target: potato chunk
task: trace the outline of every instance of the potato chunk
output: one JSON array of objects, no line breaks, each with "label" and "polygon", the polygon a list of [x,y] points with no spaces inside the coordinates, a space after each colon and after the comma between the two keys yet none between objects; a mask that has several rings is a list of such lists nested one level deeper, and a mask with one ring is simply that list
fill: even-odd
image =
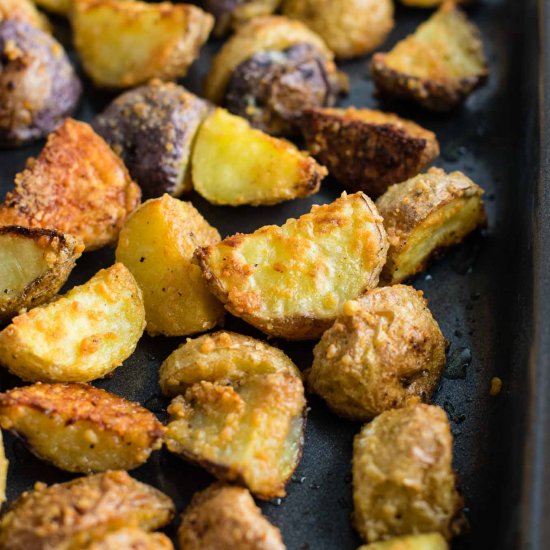
[{"label": "potato chunk", "polygon": [[390,187],[386,193],[377,200],[376,204],[384,222],[390,244],[386,264],[382,272],[381,281],[385,284],[396,284],[425,269],[430,259],[443,249],[461,242],[466,236],[477,228],[486,224],[486,215],[482,199],[483,190],[465,175],[458,171],[447,174],[442,170],[434,168],[425,173],[400,184]]},{"label": "potato chunk", "polygon": [[280,531],[265,518],[248,491],[243,488],[219,484],[215,484],[196,494],[182,516],[182,522],[178,531],[179,547],[186,550],[211,550],[225,548],[233,548],[237,550],[286,550]]},{"label": "potato chunk", "polygon": [[7,194],[4,204],[0,205],[0,226],[19,225],[32,227],[53,228],[81,239],[87,250],[100,248],[115,241],[127,215],[139,204],[141,195],[139,187],[131,180],[123,163],[102,139],[85,123],[67,119],[61,127],[49,136],[46,146],[36,160],[32,159],[28,162],[26,170],[16,176],[15,190]]},{"label": "potato chunk", "polygon": [[31,0],[0,0],[0,21],[7,19],[14,19],[22,21],[45,32],[51,32],[51,27],[47,18],[37,10],[35,6]]},{"label": "potato chunk", "polygon": [[314,351],[314,362],[307,378],[309,388],[324,398],[332,409],[337,413],[355,420],[368,420],[388,409],[404,406],[421,401],[428,401],[436,388],[445,365],[446,342],[437,323],[432,316],[422,293],[409,286],[398,285],[370,290],[366,296],[355,302],[349,302],[345,304],[343,313],[329,330],[325,332]]},{"label": "potato chunk", "polygon": [[174,546],[170,540],[166,535],[159,533],[149,533],[141,529],[132,527],[128,527],[115,531],[109,531],[103,535],[95,537],[86,546],[82,546],[79,542],[67,549],[69,550],[174,550]]},{"label": "potato chunk", "polygon": [[53,230],[33,229],[16,226],[0,227],[0,322],[10,319],[21,311],[40,305],[54,296],[66,281],[83,249],[83,245],[76,239]]},{"label": "potato chunk", "polygon": [[145,327],[145,314],[141,291],[132,275],[125,266],[119,263],[107,269],[101,270],[85,284],[74,288],[61,298],[50,304],[36,308],[27,313],[14,318],[12,323],[0,333],[0,363],[25,381],[62,382],[85,382],[106,376],[132,354]]},{"label": "potato chunk", "polygon": [[225,313],[222,305],[209,291],[198,265],[192,261],[194,252],[197,247],[220,242],[219,232],[210,225],[191,204],[165,195],[161,198],[148,200],[128,219],[121,233],[116,253],[117,260],[125,264],[135,277],[143,293],[148,333],[154,335],[183,336],[205,331],[212,328],[222,321]]},{"label": "potato chunk", "polygon": [[222,331],[212,334],[204,335],[195,339],[190,339],[176,350],[165,360],[160,369],[160,384],[162,391],[165,395],[172,396],[183,394],[190,386],[201,381],[216,382],[225,385],[235,382],[251,373],[258,374],[270,374],[278,372],[287,372],[300,377],[298,369],[286,354],[274,347],[270,346],[259,340],[231,332]]},{"label": "potato chunk", "polygon": [[169,2],[154,4],[139,1],[129,2],[118,0],[80,0],[73,5],[71,21],[73,29],[75,47],[80,56],[84,69],[97,86],[109,88],[126,88],[142,84],[155,77],[164,80],[174,80],[184,76],[206,41],[214,23],[213,17],[197,7],[187,4],[176,5]]},{"label": "potato chunk", "polygon": [[84,473],[98,472],[113,469],[132,469],[146,462],[152,451],[161,448],[164,432],[163,426],[149,410],[113,394],[86,384],[38,384],[14,389],[0,395],[0,426],[6,430],[11,430],[25,441],[37,456],[66,471]]},{"label": "potato chunk", "polygon": [[452,466],[452,437],[449,422],[444,411],[439,407],[420,404],[384,412],[364,427],[355,439],[353,457],[353,493],[355,509],[354,518],[356,527],[363,538],[369,543],[405,534],[440,532],[447,540],[460,531],[462,499],[457,491],[455,475]]},{"label": "potato chunk", "polygon": [[449,550],[449,547],[444,537],[439,533],[431,533],[429,534],[424,534],[408,535],[390,539],[386,541],[373,543],[368,545],[361,546],[358,550]]},{"label": "potato chunk", "polygon": [[6,486],[9,463],[5,455],[5,451],[2,434],[0,431],[0,506],[6,499]]},{"label": "potato chunk", "polygon": [[0,547],[5,550],[29,550],[29,548],[76,548],[71,544],[79,542],[78,548],[83,548],[88,540],[93,541],[97,534],[117,530],[124,526],[131,527],[139,527],[146,531],[158,529],[170,522],[174,514],[175,508],[170,498],[151,486],[138,482],[123,471],[112,471],[85,477],[80,477],[69,482],[47,486],[41,483],[37,483],[34,490],[23,493],[11,506],[0,522]]},{"label": "potato chunk", "polygon": [[302,118],[302,130],[310,151],[346,189],[360,190],[371,196],[381,195],[392,184],[404,181],[416,175],[430,164],[439,154],[439,144],[434,134],[411,121],[400,118],[396,115],[374,110],[349,108],[345,109],[311,109],[306,111]]},{"label": "potato chunk", "polygon": [[438,111],[447,111],[462,103],[475,89],[484,83],[488,75],[488,68],[479,31],[456,6],[453,2],[445,2],[437,12],[427,21],[418,27],[416,31],[400,42],[388,53],[378,53],[374,55],[371,64],[371,71],[376,85],[380,92],[388,96],[413,100],[427,109]]},{"label": "potato chunk", "polygon": [[260,205],[265,204],[273,204],[296,198],[308,196],[317,192],[321,181],[328,172],[306,153],[301,152],[290,142],[272,137],[254,128],[243,118],[233,115],[219,108],[205,120],[198,132],[192,158],[192,176],[194,189],[210,202],[216,204],[236,206],[244,204]]},{"label": "potato chunk", "polygon": [[205,276],[212,290],[224,303],[227,310],[268,334],[294,340],[317,338],[333,323],[346,301],[356,298],[378,284],[378,278],[385,261],[388,244],[381,218],[373,202],[363,192],[352,195],[345,195],[328,205],[314,206],[310,212],[297,220],[291,219],[282,226],[266,226],[249,235],[238,234],[219,243],[199,250],[197,254]]}]

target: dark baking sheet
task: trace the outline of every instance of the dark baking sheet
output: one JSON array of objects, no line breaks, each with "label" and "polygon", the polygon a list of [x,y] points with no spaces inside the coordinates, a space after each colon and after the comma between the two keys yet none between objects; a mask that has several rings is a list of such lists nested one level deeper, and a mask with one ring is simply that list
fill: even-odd
[{"label": "dark baking sheet", "polygon": [[[341,65],[350,75],[352,92],[345,104],[390,109],[413,119],[437,133],[443,152],[436,164],[448,170],[460,169],[485,188],[490,229],[469,239],[412,282],[427,294],[432,310],[450,343],[450,362],[466,361],[465,378],[444,378],[434,400],[448,411],[455,437],[455,461],[466,502],[470,531],[454,543],[454,548],[548,548],[550,522],[544,520],[550,504],[545,486],[550,487],[550,475],[544,469],[545,428],[550,425],[550,413],[545,405],[550,386],[546,369],[550,338],[549,262],[546,253],[550,248],[550,200],[542,169],[549,166],[550,159],[539,155],[541,142],[550,151],[549,136],[538,133],[548,115],[538,100],[538,78],[546,72],[539,68],[539,32],[547,19],[544,1],[485,0],[467,11],[482,30],[491,70],[489,83],[474,94],[462,109],[447,115],[431,115],[409,106],[380,104],[374,97],[366,58]],[[284,499],[261,505],[265,512],[282,530],[288,549],[352,550],[361,544],[351,525],[351,445],[361,425],[343,420],[329,413],[322,401],[312,396],[303,457]],[[184,340],[143,337],[135,354],[109,378],[96,385],[142,403],[163,418],[167,402],[159,394],[157,379],[159,363]],[[331,201],[343,191],[335,182],[326,180],[318,196],[273,207],[214,208],[195,194],[189,199],[223,235],[250,231],[268,223],[279,223],[307,212],[312,204]],[[212,477],[163,450],[132,474],[170,494],[182,511],[195,491],[209,485]],[[52,484],[74,477],[36,459],[8,433],[4,436],[10,464],[7,493],[10,501],[38,480]],[[26,157],[39,153],[41,144],[17,150],[0,152],[0,198],[11,187],[14,175],[23,168]],[[112,264],[113,251],[105,250],[83,256],[66,287],[84,282],[100,268]],[[427,11],[397,8],[397,26],[384,48],[389,47],[429,15]],[[182,84],[198,94],[217,44],[210,44]],[[111,96],[97,92],[86,82],[89,91],[76,117],[87,121],[107,104]],[[304,369],[311,361],[312,343],[290,343],[274,340]],[[226,328],[261,337],[254,329],[231,317]],[[488,395],[492,376],[503,378],[503,391],[497,398]],[[58,37],[68,46],[69,33],[64,21],[56,20]],[[2,391],[21,382],[2,371],[0,381]],[[177,520],[167,531],[175,535]],[[544,45],[542,61],[547,63]]]}]

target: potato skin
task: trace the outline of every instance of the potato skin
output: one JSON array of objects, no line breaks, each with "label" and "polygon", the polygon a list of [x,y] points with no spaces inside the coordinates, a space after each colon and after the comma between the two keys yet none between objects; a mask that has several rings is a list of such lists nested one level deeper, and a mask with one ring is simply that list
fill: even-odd
[{"label": "potato skin", "polygon": [[425,269],[431,259],[444,249],[460,242],[476,228],[485,226],[487,218],[482,199],[483,190],[471,180],[458,171],[447,174],[442,169],[432,168],[427,172],[400,184],[393,185],[377,200],[376,204],[383,218],[390,245],[385,265],[381,277],[381,284],[396,284]]},{"label": "potato skin", "polygon": [[362,299],[345,304],[343,313],[332,327],[326,331],[315,348],[313,365],[307,376],[307,383],[310,390],[320,395],[336,413],[351,419],[366,421],[391,408],[401,407],[421,401],[429,401],[437,386],[445,365],[446,342],[437,323],[432,316],[422,293],[409,286],[397,285],[370,290]]},{"label": "potato skin", "polygon": [[37,159],[30,159],[25,170],[15,177],[15,189],[7,194],[4,202],[0,207],[0,225],[18,225],[54,229],[74,236],[83,241],[87,251],[100,248],[116,241],[120,230],[128,214],[133,211],[140,202],[141,190],[131,179],[124,164],[88,124],[67,118],[62,126],[49,136],[46,145]]},{"label": "potato skin", "polygon": [[[296,220],[289,220],[282,226],[266,226],[249,235],[239,234],[225,239],[219,244],[199,249],[196,254],[210,288],[224,303],[227,310],[269,335],[294,340],[315,339],[332,325],[346,301],[356,298],[378,284],[378,276],[385,262],[388,243],[381,217],[371,200],[361,192],[353,195],[345,195],[328,205],[314,206],[310,212]],[[334,247],[339,251],[334,254],[327,252]]]},{"label": "potato skin", "polygon": [[384,412],[364,427],[354,442],[353,465],[353,495],[355,508],[354,517],[355,526],[363,538],[369,543],[405,534],[439,532],[447,539],[459,533],[463,500],[457,491],[455,475],[452,466],[452,438],[449,421],[444,411],[439,407],[420,404]]},{"label": "potato skin", "polygon": [[393,15],[394,9],[391,0],[314,0],[284,0],[282,9],[284,15],[292,19],[300,20],[324,39],[328,46],[335,54],[337,58],[348,59],[364,55],[375,49],[384,41],[394,25]]},{"label": "potato skin", "polygon": [[426,534],[422,534],[408,535],[366,545],[360,547],[356,550],[449,550],[449,547],[444,537],[439,533],[430,533]]},{"label": "potato skin", "polygon": [[393,114],[365,109],[349,108],[345,109],[309,109],[304,112],[301,121],[301,128],[310,151],[346,189],[353,191],[362,191],[371,196],[377,196],[385,192],[389,185],[407,180],[426,168],[439,154],[439,144],[434,134],[411,121],[403,119]]},{"label": "potato skin", "polygon": [[66,281],[75,265],[76,260],[81,256],[84,247],[81,242],[71,236],[52,230],[14,226],[0,227],[0,279],[3,283],[0,287],[0,322],[10,319],[23,310],[27,310],[46,302],[55,295]]},{"label": "potato skin", "polygon": [[46,16],[39,12],[31,0],[0,0],[0,22],[6,19],[14,19],[23,21],[45,32],[50,33],[51,31],[51,26]]},{"label": "potato skin", "polygon": [[0,147],[20,145],[44,137],[59,126],[65,117],[70,116],[76,108],[81,95],[82,87],[63,48],[53,37],[23,20],[15,19],[2,19],[0,8]]},{"label": "potato skin", "polygon": [[165,429],[152,413],[139,405],[105,391],[86,384],[38,384],[14,389],[0,395],[0,426],[6,430],[10,430],[23,439],[37,456],[52,463],[61,469],[72,472],[87,473],[118,469],[130,470],[146,462],[152,451],[161,448]]},{"label": "potato skin", "polygon": [[148,531],[158,529],[169,523],[174,514],[175,508],[170,498],[151,486],[138,482],[123,471],[112,471],[78,478],[69,482],[47,486],[41,483],[36,484],[34,490],[25,492],[13,503],[0,521],[0,547],[4,550],[28,550],[32,548],[53,548],[70,547],[76,541],[83,545],[89,540],[94,540],[97,534],[127,526],[140,528]]},{"label": "potato skin", "polygon": [[182,521],[178,531],[179,548],[187,550],[219,550],[232,548],[238,550],[286,550],[280,531],[265,518],[248,491],[243,488],[216,483],[196,494],[182,516]]}]

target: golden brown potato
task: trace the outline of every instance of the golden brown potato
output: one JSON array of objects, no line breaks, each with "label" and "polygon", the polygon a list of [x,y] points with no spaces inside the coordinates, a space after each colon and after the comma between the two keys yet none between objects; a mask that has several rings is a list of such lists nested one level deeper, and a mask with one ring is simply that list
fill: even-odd
[{"label": "golden brown potato", "polygon": [[394,14],[393,0],[283,0],[283,14],[290,18],[300,20],[322,37],[338,58],[347,59],[367,54],[379,46],[384,41],[394,25],[393,15]]},{"label": "golden brown potato", "polygon": [[377,88],[383,95],[412,100],[428,109],[436,111],[447,111],[461,103],[478,87],[484,83],[488,75],[488,68],[479,31],[456,6],[453,2],[445,2],[437,12],[427,21],[418,27],[416,31],[400,42],[388,53],[378,53],[373,56],[371,70]]},{"label": "golden brown potato", "polygon": [[377,196],[385,192],[389,185],[404,181],[416,175],[430,164],[439,154],[439,145],[435,134],[410,121],[393,114],[366,109],[349,108],[345,109],[309,109],[304,112],[301,122],[301,128],[310,151],[346,189],[354,191],[360,190],[371,196]]},{"label": "golden brown potato", "polygon": [[197,256],[211,290],[223,301],[227,310],[270,335],[294,340],[318,338],[332,324],[341,311],[345,302],[356,298],[368,290],[377,286],[379,274],[385,262],[388,243],[382,220],[373,202],[363,192],[352,195],[344,195],[331,204],[313,207],[311,211],[297,220],[291,219],[282,226],[266,226],[249,235],[240,234],[227,238],[218,244],[199,249]]},{"label": "golden brown potato", "polygon": [[65,295],[54,302],[34,309],[15,318],[0,334],[0,364],[6,367],[14,374],[27,381],[58,382],[87,382],[105,376],[121,365],[124,360],[132,354],[145,328],[145,314],[141,292],[133,276],[124,265],[118,263],[111,267],[100,271],[85,284],[75,287]]},{"label": "golden brown potato", "polygon": [[198,131],[192,157],[192,179],[195,190],[213,204],[237,206],[242,204],[261,205],[268,205],[311,195],[318,191],[322,180],[328,172],[306,153],[301,152],[290,142],[272,137],[250,126],[245,119],[231,114],[223,109],[217,108],[206,120]]},{"label": "golden brown potato", "polygon": [[76,261],[82,254],[83,244],[71,236],[51,230],[25,228],[20,226],[6,226],[0,228],[0,322],[10,319],[18,313],[46,302],[54,296],[66,281],[74,266]]},{"label": "golden brown potato", "polygon": [[6,499],[6,488],[7,476],[9,464],[8,460],[6,459],[3,438],[0,431],[0,506]]},{"label": "golden brown potato", "polygon": [[12,431],[23,440],[38,457],[51,462],[60,469],[72,472],[87,473],[118,469],[130,470],[146,462],[152,451],[159,449],[162,444],[165,429],[151,412],[137,404],[105,391],[86,384],[38,384],[14,389],[0,395],[0,425],[3,429]]},{"label": "golden brown potato", "polygon": [[89,541],[84,543],[77,541],[67,548],[67,550],[174,550],[174,546],[166,535],[159,533],[150,533],[138,528],[132,527],[124,527],[115,531],[108,531],[101,535],[93,536],[92,540],[89,540],[89,535],[81,538]]},{"label": "golden brown potato", "polygon": [[4,550],[28,550],[32,548],[48,549],[59,548],[75,548],[72,544],[79,540],[81,545],[76,548],[83,548],[88,540],[93,541],[98,534],[118,530],[122,527],[138,527],[147,531],[158,529],[170,522],[174,514],[175,508],[170,498],[151,486],[138,482],[123,471],[114,471],[85,477],[80,477],[69,482],[47,486],[38,482],[33,490],[23,493],[11,506],[0,522],[0,547]]},{"label": "golden brown potato", "polygon": [[181,549],[188,550],[286,550],[280,531],[265,518],[246,489],[227,485],[215,484],[196,494],[182,516],[182,521],[178,533],[179,544]]},{"label": "golden brown potato", "polygon": [[206,41],[213,25],[213,17],[197,7],[187,4],[176,5],[169,2],[154,4],[139,1],[131,2],[116,0],[80,0],[73,5],[71,20],[75,47],[80,56],[84,69],[97,86],[109,88],[126,88],[142,84],[155,77],[164,80],[174,80],[184,76]]},{"label": "golden brown potato", "polygon": [[165,195],[161,198],[148,200],[130,216],[121,232],[116,253],[117,260],[125,264],[135,277],[143,293],[148,333],[152,335],[183,336],[205,331],[212,328],[223,321],[225,311],[221,303],[209,292],[199,267],[193,260],[193,253],[197,247],[220,242],[220,236],[217,230],[211,226],[190,203]]},{"label": "golden brown potato", "polygon": [[131,179],[123,163],[100,137],[85,123],[67,119],[64,124],[49,137],[45,147],[37,159],[31,159],[27,164],[27,169],[16,176],[15,190],[7,194],[5,201],[0,207],[0,226],[17,225],[32,227],[53,228],[81,239],[88,251],[115,242],[126,217],[140,202],[140,189]]},{"label": "golden brown potato", "polygon": [[482,199],[483,190],[465,175],[458,171],[447,174],[441,169],[432,168],[427,172],[400,184],[393,185],[377,200],[376,205],[383,218],[390,245],[387,257],[387,262],[382,272],[381,282],[385,284],[396,284],[425,269],[430,259],[443,249],[461,242],[466,236],[477,228],[486,224],[486,214]]},{"label": "golden brown potato", "polygon": [[366,425],[355,439],[353,457],[353,493],[355,510],[354,517],[355,525],[362,537],[368,542],[384,540],[398,535],[437,532],[449,539],[460,531],[462,499],[457,491],[455,475],[452,466],[452,437],[449,422],[445,413],[440,407],[420,404],[385,412]]},{"label": "golden brown potato", "polygon": [[336,413],[355,420],[368,420],[386,410],[422,401],[429,401],[437,386],[445,365],[446,342],[437,323],[432,316],[422,293],[409,286],[396,285],[370,290],[364,298],[344,304],[343,313],[329,330],[325,332],[319,343],[315,348],[313,365],[307,377],[308,387],[323,398]]},{"label": "golden brown potato", "polygon": [[408,535],[366,545],[360,547],[356,550],[449,550],[449,547],[444,537],[439,533],[432,533],[428,534],[422,534]]},{"label": "golden brown potato", "polygon": [[23,21],[45,32],[51,32],[51,26],[47,18],[37,10],[35,6],[31,0],[0,0],[0,21],[7,19],[15,19]]}]

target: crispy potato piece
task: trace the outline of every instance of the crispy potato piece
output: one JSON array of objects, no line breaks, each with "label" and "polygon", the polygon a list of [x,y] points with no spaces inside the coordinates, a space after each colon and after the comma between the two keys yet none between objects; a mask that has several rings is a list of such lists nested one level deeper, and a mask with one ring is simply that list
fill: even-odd
[{"label": "crispy potato piece", "polygon": [[355,191],[360,190],[371,196],[376,196],[384,193],[389,185],[404,181],[416,175],[430,164],[439,154],[439,145],[435,134],[410,121],[389,113],[366,109],[349,108],[345,109],[309,109],[304,112],[301,122],[301,128],[310,151],[346,189]]},{"label": "crispy potato piece", "polygon": [[84,247],[81,242],[71,236],[52,230],[26,228],[19,226],[6,226],[0,228],[0,322],[10,319],[21,311],[30,309],[51,299],[66,281],[75,265],[76,260],[81,256]]},{"label": "crispy potato piece", "polygon": [[323,38],[330,49],[341,59],[347,59],[364,55],[375,49],[384,41],[394,25],[394,9],[392,0],[340,0],[336,2],[332,0],[283,0],[283,14],[292,19],[300,20]]},{"label": "crispy potato piece", "polygon": [[115,531],[108,531],[103,535],[98,536],[84,546],[78,542],[70,546],[67,550],[174,550],[174,546],[168,537],[161,533],[149,533],[141,529],[132,527],[128,527]]},{"label": "crispy potato piece", "polygon": [[206,41],[214,23],[213,17],[197,7],[187,4],[174,5],[169,2],[154,4],[139,1],[129,2],[118,0],[80,0],[73,5],[71,21],[73,29],[75,47],[80,56],[84,69],[97,86],[109,88],[126,88],[142,84],[155,77],[165,80],[174,80],[184,76]]},{"label": "crispy potato piece", "polygon": [[449,550],[449,547],[444,537],[439,533],[430,533],[428,534],[422,534],[408,535],[391,539],[386,541],[373,543],[368,545],[361,546],[358,550]]},{"label": "crispy potato piece", "polygon": [[2,434],[0,431],[0,506],[6,499],[6,486],[9,463],[5,455],[5,451]]},{"label": "crispy potato piece", "polygon": [[183,88],[173,83],[165,83],[155,79],[148,84],[122,94],[94,119],[93,126],[97,133],[104,138],[125,163],[132,177],[140,186],[145,198],[158,197],[165,192],[177,196],[192,189],[190,164],[191,150],[197,130],[210,111],[209,104]]},{"label": "crispy potato piece", "polygon": [[414,34],[410,35],[395,46],[391,52],[374,54],[371,64],[371,70],[376,86],[381,93],[388,96],[413,100],[427,109],[438,111],[447,111],[462,103],[475,89],[484,83],[488,76],[488,68],[479,31],[456,6],[453,2],[445,2],[437,12],[426,22],[418,27]]},{"label": "crispy potato piece", "polygon": [[0,363],[25,381],[62,382],[85,382],[106,376],[132,354],[145,327],[145,314],[141,292],[133,276],[123,264],[118,263],[111,267],[100,271],[86,283],[71,290],[57,301],[34,309],[27,313],[14,318],[12,323],[0,333]]},{"label": "crispy potato piece", "polygon": [[86,384],[38,384],[14,389],[0,395],[0,425],[3,429],[12,431],[24,440],[38,457],[51,462],[60,469],[72,472],[87,473],[118,469],[132,469],[146,462],[153,450],[158,450],[162,444],[165,429],[151,412],[137,404],[105,391]]},{"label": "crispy potato piece", "polygon": [[375,202],[383,218],[390,245],[387,258],[381,277],[381,282],[385,284],[396,284],[425,269],[430,259],[443,249],[461,242],[466,236],[477,228],[486,224],[486,214],[482,199],[483,190],[465,175],[458,171],[447,174],[442,169],[432,168],[427,172],[400,184],[392,186]]},{"label": "crispy potato piece", "polygon": [[23,493],[11,506],[0,522],[0,547],[4,550],[28,550],[32,548],[71,548],[71,544],[79,540],[81,549],[88,540],[93,541],[97,534],[118,530],[122,527],[138,527],[147,531],[158,529],[169,523],[174,515],[175,507],[170,498],[151,486],[138,482],[123,471],[112,471],[90,476],[80,477],[69,482],[47,486],[41,483],[37,483],[34,490]]},{"label": "crispy potato piece", "polygon": [[265,518],[246,489],[217,483],[196,494],[182,516],[182,522],[178,531],[179,547],[186,550],[212,550],[224,548],[232,548],[238,550],[286,550],[280,531]]},{"label": "crispy potato piece", "polygon": [[211,289],[222,301],[231,313],[242,318],[267,334],[293,340],[318,338],[334,322],[346,301],[356,298],[368,290],[377,286],[379,274],[385,262],[388,243],[382,220],[373,202],[363,192],[352,195],[344,195],[331,204],[313,207],[311,211],[297,220],[291,219],[282,226],[266,226],[249,235],[240,234],[227,238],[218,244],[199,249],[196,254]]},{"label": "crispy potato piece", "polygon": [[14,19],[23,21],[36,28],[49,33],[51,32],[51,26],[47,18],[37,10],[35,6],[31,0],[0,0],[0,22],[5,19]]},{"label": "crispy potato piece", "polygon": [[315,349],[313,365],[307,377],[308,387],[314,392],[320,395],[337,414],[356,420],[368,420],[388,409],[404,406],[421,401],[429,401],[438,384],[446,362],[446,341],[436,321],[432,316],[422,293],[409,286],[397,285],[370,290],[360,301],[345,303],[343,313],[329,330],[325,332]]},{"label": "crispy potato piece", "polygon": [[203,381],[215,382],[225,385],[238,381],[250,373],[259,374],[270,374],[278,372],[287,372],[300,377],[298,369],[286,354],[280,350],[256,339],[231,332],[223,331],[202,336],[195,339],[189,339],[170,355],[162,364],[160,370],[160,385],[163,393],[171,397],[183,394],[189,387],[198,382]]},{"label": "crispy potato piece", "polygon": [[49,137],[46,146],[36,160],[32,159],[28,162],[26,170],[16,176],[15,190],[7,194],[4,204],[0,205],[0,226],[11,225],[50,228],[75,236],[83,241],[87,251],[100,248],[115,241],[127,215],[136,208],[140,201],[141,189],[131,180],[123,163],[102,139],[85,123],[67,119],[64,124]]},{"label": "crispy potato piece", "polygon": [[322,180],[329,172],[306,153],[301,152],[290,142],[272,137],[254,128],[243,118],[233,115],[218,107],[205,121],[198,132],[192,156],[192,176],[194,189],[210,202],[216,204],[236,206],[244,204],[259,205],[268,205],[311,195],[318,191]]},{"label": "crispy potato piece", "polygon": [[456,480],[452,465],[452,436],[448,419],[441,407],[419,404],[385,412],[366,425],[355,439],[353,457],[353,494],[355,509],[354,517],[355,525],[362,537],[369,543],[405,534],[440,532],[447,540],[460,532],[462,499],[456,489]]},{"label": "crispy potato piece", "polygon": [[220,242],[220,236],[217,230],[211,226],[191,204],[165,195],[163,197],[147,201],[130,216],[121,232],[116,254],[117,261],[124,263],[135,277],[143,293],[148,333],[152,335],[183,336],[205,331],[212,328],[223,321],[225,312],[223,306],[209,291],[198,265],[193,262],[193,253],[197,247]]}]

